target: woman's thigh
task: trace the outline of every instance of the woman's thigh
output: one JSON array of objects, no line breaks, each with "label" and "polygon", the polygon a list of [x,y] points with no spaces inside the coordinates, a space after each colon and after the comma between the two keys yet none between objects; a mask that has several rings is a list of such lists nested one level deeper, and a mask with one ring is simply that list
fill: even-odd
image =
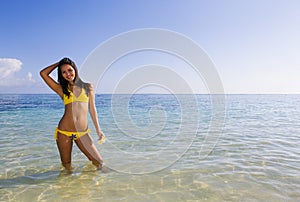
[{"label": "woman's thigh", "polygon": [[70,137],[67,136],[60,133],[58,133],[58,139],[56,140],[57,144],[61,159],[62,163],[71,163],[71,154],[72,150],[73,142]]},{"label": "woman's thigh", "polygon": [[92,161],[96,161],[100,163],[102,163],[102,159],[90,136],[89,134],[86,134],[75,141],[80,150],[86,155],[88,159]]}]

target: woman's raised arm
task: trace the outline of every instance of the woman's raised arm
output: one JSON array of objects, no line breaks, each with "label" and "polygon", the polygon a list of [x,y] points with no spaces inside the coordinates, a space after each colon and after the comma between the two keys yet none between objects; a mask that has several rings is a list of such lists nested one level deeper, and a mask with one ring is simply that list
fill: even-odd
[{"label": "woman's raised arm", "polygon": [[63,92],[61,86],[49,76],[52,71],[57,67],[59,63],[58,62],[56,63],[51,65],[47,67],[40,71],[40,74],[43,79],[48,86],[61,97],[63,97]]}]

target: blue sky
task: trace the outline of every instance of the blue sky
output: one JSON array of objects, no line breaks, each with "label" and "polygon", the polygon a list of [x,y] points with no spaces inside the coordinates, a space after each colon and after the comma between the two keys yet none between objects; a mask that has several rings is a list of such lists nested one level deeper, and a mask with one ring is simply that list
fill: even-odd
[{"label": "blue sky", "polygon": [[[47,0],[43,1],[35,0],[18,1],[14,0],[0,0],[0,7],[0,75],[0,93],[47,93],[51,92],[39,77],[39,71],[46,66],[51,64],[66,56],[72,58],[80,68],[86,58],[97,46],[115,35],[135,29],[150,28],[159,28],[171,30],[184,35],[193,40],[206,51],[214,63],[224,86],[225,93],[300,93],[300,2],[296,0],[214,0],[207,1],[201,0],[180,1],[172,0],[153,0],[149,1],[129,0],[98,1],[64,0]],[[98,93],[111,91],[115,75],[120,71],[116,69],[111,71],[102,88],[97,89]],[[187,71],[185,78],[194,77]],[[195,86],[201,86],[200,82],[195,81]]]}]

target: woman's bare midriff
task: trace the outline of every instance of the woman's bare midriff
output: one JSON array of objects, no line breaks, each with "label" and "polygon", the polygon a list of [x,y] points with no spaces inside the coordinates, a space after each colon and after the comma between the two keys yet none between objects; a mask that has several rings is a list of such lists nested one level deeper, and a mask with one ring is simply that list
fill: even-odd
[{"label": "woman's bare midriff", "polygon": [[87,117],[88,111],[88,103],[80,102],[75,102],[65,105],[65,112],[58,125],[58,128],[65,131],[75,131],[79,132],[86,131],[88,127],[88,121]]}]

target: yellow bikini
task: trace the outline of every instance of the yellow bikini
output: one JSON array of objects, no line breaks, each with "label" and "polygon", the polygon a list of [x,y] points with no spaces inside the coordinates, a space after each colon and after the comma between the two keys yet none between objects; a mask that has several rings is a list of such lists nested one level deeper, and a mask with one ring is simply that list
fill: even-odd
[{"label": "yellow bikini", "polygon": [[[63,99],[64,105],[71,104],[69,103],[76,102],[89,102],[89,97],[87,96],[85,91],[83,87],[80,94],[77,98],[70,90],[70,94],[69,98],[68,96],[64,94]],[[76,140],[82,136],[83,136],[88,133],[91,132],[90,129],[85,130],[87,131],[81,132],[76,132],[64,131],[57,128],[56,129],[54,133],[54,137],[57,141],[58,137],[58,132],[69,137],[73,140]]]},{"label": "yellow bikini", "polygon": [[73,93],[74,92],[69,91],[70,93],[69,98],[65,93],[63,96],[63,101],[65,105],[66,105],[73,102],[87,102],[89,101],[89,97],[87,96],[85,91],[83,87],[80,94],[77,98]]},{"label": "yellow bikini", "polygon": [[58,132],[69,137],[73,140],[76,140],[82,136],[84,136],[86,134],[91,132],[90,128],[89,130],[88,128],[86,131],[82,132],[74,132],[59,130],[61,129],[56,128],[55,132],[54,133],[54,137],[57,141],[58,137]]}]

